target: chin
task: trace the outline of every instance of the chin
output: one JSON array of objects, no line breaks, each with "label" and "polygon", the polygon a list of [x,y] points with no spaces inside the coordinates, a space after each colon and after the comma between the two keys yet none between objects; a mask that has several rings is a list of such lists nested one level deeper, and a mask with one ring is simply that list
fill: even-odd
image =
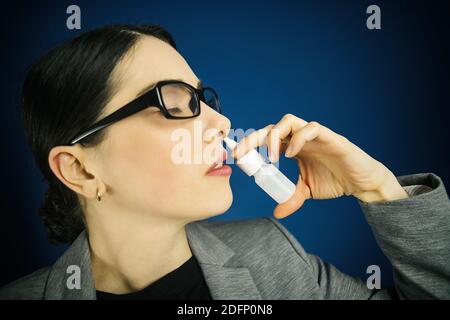
[{"label": "chin", "polygon": [[203,199],[199,200],[199,204],[201,203],[205,206],[197,212],[202,212],[200,219],[205,219],[225,213],[231,206],[233,201],[233,196],[230,185],[222,191],[215,190],[214,196],[208,195]]}]

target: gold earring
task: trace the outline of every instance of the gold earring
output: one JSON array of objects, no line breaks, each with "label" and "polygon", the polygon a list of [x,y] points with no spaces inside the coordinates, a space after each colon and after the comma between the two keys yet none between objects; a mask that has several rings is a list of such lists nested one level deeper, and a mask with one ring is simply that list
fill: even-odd
[{"label": "gold earring", "polygon": [[97,191],[97,199],[100,203],[101,199],[101,196],[99,191]]}]

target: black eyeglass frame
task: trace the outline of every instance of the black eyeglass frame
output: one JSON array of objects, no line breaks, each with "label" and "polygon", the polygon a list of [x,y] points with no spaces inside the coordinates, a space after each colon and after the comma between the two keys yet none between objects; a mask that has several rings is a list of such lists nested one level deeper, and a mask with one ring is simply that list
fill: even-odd
[{"label": "black eyeglass frame", "polygon": [[[70,141],[68,145],[74,145],[90,135],[95,133],[111,125],[116,122],[132,115],[149,107],[156,107],[161,110],[165,118],[170,119],[179,120],[193,118],[199,116],[201,112],[200,101],[202,101],[207,104],[204,94],[204,91],[208,90],[212,92],[216,100],[218,109],[212,108],[221,114],[222,112],[218,95],[214,89],[210,87],[196,88],[189,84],[178,80],[165,80],[157,83],[154,88],[148,91],[99,121],[93,125],[84,130]],[[169,113],[163,101],[161,89],[163,86],[169,84],[178,84],[186,86],[194,92],[197,104],[196,113],[190,116],[175,116]]]}]

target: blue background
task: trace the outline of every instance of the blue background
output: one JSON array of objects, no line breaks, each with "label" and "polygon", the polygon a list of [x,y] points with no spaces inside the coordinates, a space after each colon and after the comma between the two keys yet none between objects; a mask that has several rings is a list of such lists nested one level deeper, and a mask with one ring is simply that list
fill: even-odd
[{"label": "blue background", "polygon": [[[391,169],[397,176],[421,172],[432,172],[440,176],[448,186],[450,180],[448,145],[449,95],[449,6],[447,1],[226,1],[222,3],[209,1],[75,1],[81,8],[83,31],[110,23],[157,23],[168,29],[173,35],[181,52],[198,76],[219,92],[226,115],[231,119],[234,128],[259,128],[277,121],[286,113],[292,113],[309,121],[315,120],[343,135]],[[2,5],[2,51],[1,120],[2,140],[2,215],[0,227],[1,266],[0,285],[54,262],[66,247],[50,245],[47,241],[44,227],[37,214],[45,189],[41,176],[26,145],[19,113],[20,91],[26,68],[33,60],[53,46],[79,33],[66,29],[66,7],[74,2],[62,1],[54,2],[36,1]],[[356,200],[350,196],[332,200],[309,201],[295,214],[281,221],[292,232],[308,251],[318,255],[348,274],[365,278],[367,265],[381,265],[383,286],[392,284],[390,264],[379,248]],[[229,211],[215,219],[237,219],[271,215],[275,203],[239,170],[235,170],[231,179],[235,200]],[[382,14],[382,30],[371,31],[366,28],[366,7],[371,4],[380,5]],[[296,164],[291,160],[281,159],[280,168],[294,181],[297,176]]]}]

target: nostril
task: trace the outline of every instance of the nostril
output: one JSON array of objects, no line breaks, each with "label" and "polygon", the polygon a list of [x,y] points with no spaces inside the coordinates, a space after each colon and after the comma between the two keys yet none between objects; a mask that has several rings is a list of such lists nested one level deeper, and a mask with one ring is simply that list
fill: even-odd
[{"label": "nostril", "polygon": [[224,131],[222,130],[220,130],[218,134],[220,136],[223,138],[225,138]]}]

